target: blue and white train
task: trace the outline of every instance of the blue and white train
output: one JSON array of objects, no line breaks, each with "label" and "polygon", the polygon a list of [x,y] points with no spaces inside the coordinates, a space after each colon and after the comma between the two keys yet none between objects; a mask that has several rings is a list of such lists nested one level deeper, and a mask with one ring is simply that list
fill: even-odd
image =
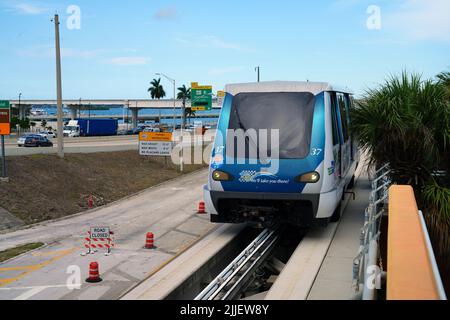
[{"label": "blue and white train", "polygon": [[268,224],[278,221],[302,227],[308,227],[317,222],[337,221],[340,217],[340,204],[346,189],[353,185],[355,172],[359,159],[359,154],[351,135],[349,111],[353,103],[351,91],[325,83],[276,81],[227,85],[211,158],[208,184],[204,186],[204,198],[213,223],[233,223],[252,222]]}]

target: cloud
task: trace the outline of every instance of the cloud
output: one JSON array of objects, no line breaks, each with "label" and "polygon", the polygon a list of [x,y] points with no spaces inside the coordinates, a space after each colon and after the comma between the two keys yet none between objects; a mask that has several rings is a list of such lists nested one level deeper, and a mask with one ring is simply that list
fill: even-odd
[{"label": "cloud", "polygon": [[[39,46],[35,46],[31,48],[19,50],[17,52],[18,55],[22,57],[37,58],[55,58],[55,50],[54,46],[48,45],[41,45]],[[61,48],[61,58],[78,58],[89,59],[97,57],[104,53],[108,51],[103,49],[87,50],[80,50],[69,48]]]},{"label": "cloud", "polygon": [[44,7],[23,2],[23,3],[6,4],[9,9],[6,11],[12,11],[20,14],[29,15],[37,15],[42,14],[48,12],[48,8],[44,8]]},{"label": "cloud", "polygon": [[230,66],[232,67],[215,68],[208,71],[208,74],[212,76],[219,76],[224,75],[230,73],[234,73],[242,71],[245,68],[241,66]]},{"label": "cloud", "polygon": [[226,41],[216,36],[206,35],[204,36],[195,36],[197,37],[189,36],[175,38],[175,41],[181,44],[192,47],[199,48],[211,48],[224,49],[236,51],[246,52],[253,51],[236,43]]},{"label": "cloud", "polygon": [[107,51],[105,50],[100,49],[94,50],[79,50],[68,48],[62,48],[61,51],[61,56],[64,57],[70,57],[88,59],[97,57],[101,54]]},{"label": "cloud", "polygon": [[[432,40],[450,42],[450,20],[447,15],[450,11],[450,1],[446,0],[402,0],[399,7],[394,11],[387,13],[383,20],[383,28],[391,29],[396,32],[400,33],[413,40]],[[383,7],[382,9],[382,18],[383,16]]]},{"label": "cloud", "polygon": [[172,20],[176,18],[177,16],[177,9],[175,6],[171,6],[169,7],[165,7],[160,9],[155,13],[153,17],[156,19],[161,20]]},{"label": "cloud", "polygon": [[144,57],[116,57],[104,61],[110,64],[121,66],[126,66],[143,65],[148,64],[151,60],[150,58]]}]

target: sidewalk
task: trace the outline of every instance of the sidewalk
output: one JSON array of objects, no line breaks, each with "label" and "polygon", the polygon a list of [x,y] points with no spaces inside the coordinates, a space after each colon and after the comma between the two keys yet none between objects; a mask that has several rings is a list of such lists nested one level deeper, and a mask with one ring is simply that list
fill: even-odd
[{"label": "sidewalk", "polygon": [[358,254],[360,230],[364,222],[364,211],[368,204],[370,189],[370,183],[368,179],[367,173],[362,173],[354,189],[356,196],[356,201],[350,200],[332,242],[311,290],[308,296],[308,300],[349,300],[352,296],[352,272],[353,258]]}]

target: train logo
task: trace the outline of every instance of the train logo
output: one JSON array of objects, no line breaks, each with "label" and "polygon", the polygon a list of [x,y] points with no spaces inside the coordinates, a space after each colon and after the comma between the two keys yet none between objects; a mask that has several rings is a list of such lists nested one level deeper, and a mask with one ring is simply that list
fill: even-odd
[{"label": "train logo", "polygon": [[277,176],[269,172],[266,172],[262,171],[258,172],[253,170],[245,170],[240,173],[240,175],[239,182],[244,183],[255,183],[262,182],[260,178],[270,178],[277,179]]}]

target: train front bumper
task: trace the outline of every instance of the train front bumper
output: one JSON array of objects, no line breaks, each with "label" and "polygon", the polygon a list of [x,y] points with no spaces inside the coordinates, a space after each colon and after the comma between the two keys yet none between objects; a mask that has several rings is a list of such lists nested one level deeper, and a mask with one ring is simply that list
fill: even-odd
[{"label": "train front bumper", "polygon": [[277,204],[284,205],[288,203],[297,203],[302,205],[305,209],[294,213],[300,219],[308,218],[313,219],[317,216],[319,205],[320,194],[278,193],[256,192],[244,192],[218,191],[210,190],[206,184],[203,189],[204,199],[208,213],[211,213],[211,222],[231,222],[229,218],[230,213],[229,206],[243,201],[256,203],[260,202],[267,203],[272,203],[276,206]]}]

